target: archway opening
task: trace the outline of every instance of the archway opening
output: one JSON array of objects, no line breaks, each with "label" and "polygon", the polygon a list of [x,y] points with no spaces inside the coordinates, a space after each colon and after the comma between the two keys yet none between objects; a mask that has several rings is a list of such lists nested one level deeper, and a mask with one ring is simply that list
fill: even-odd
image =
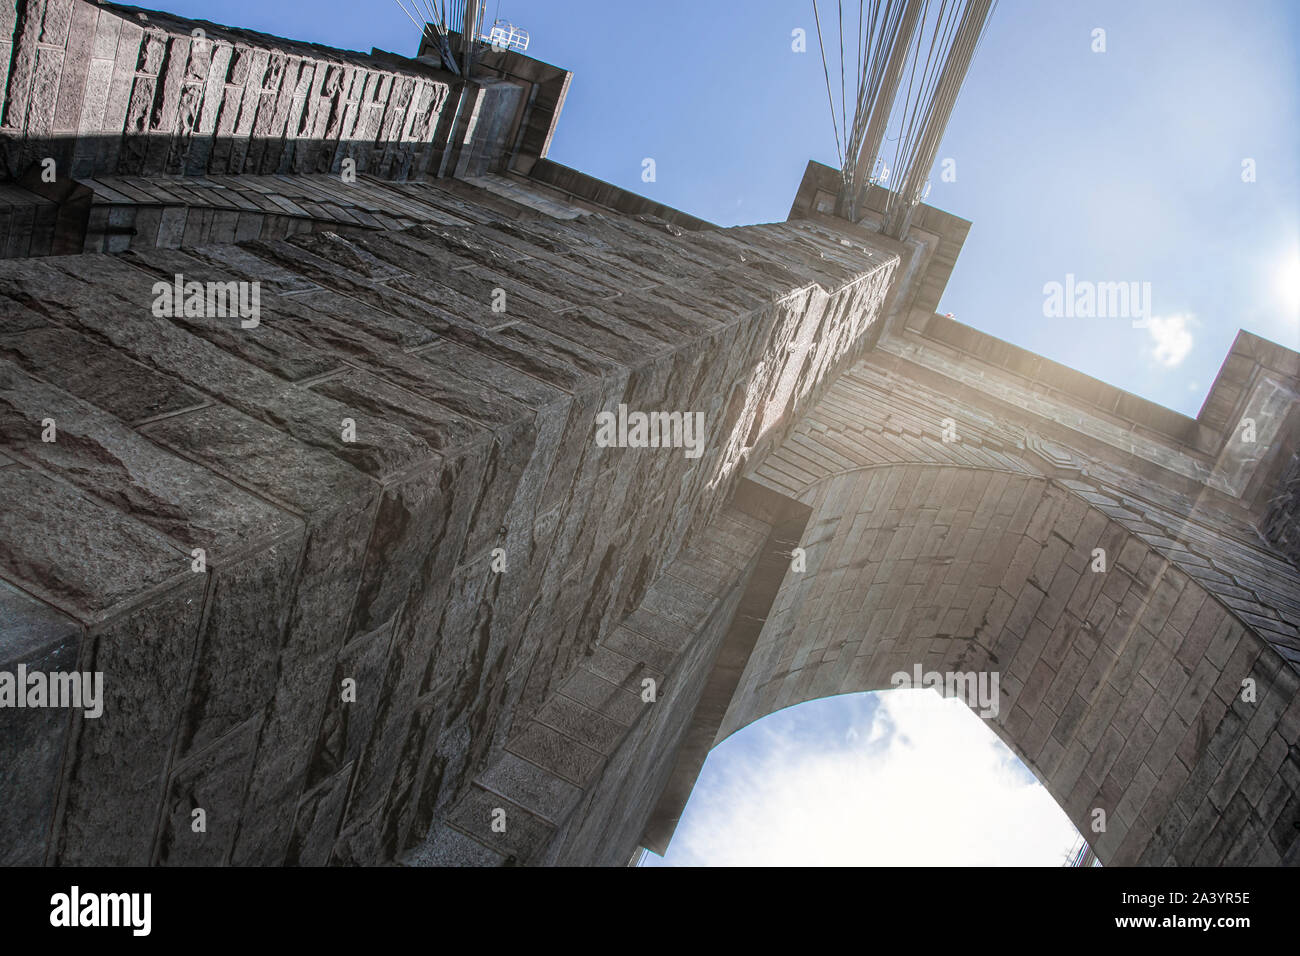
[{"label": "archway opening", "polygon": [[665,857],[647,851],[640,866],[734,865],[996,865],[1067,866],[1084,841],[1054,798],[988,725],[958,699],[945,699],[931,689],[852,693],[811,700],[773,712],[730,735],[709,753]]}]

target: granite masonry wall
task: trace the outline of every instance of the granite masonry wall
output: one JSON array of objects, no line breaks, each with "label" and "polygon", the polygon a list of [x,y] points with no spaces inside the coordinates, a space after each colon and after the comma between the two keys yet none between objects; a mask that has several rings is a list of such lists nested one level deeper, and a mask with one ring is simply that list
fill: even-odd
[{"label": "granite masonry wall", "polygon": [[571,74],[516,53],[485,50],[474,78],[467,82],[428,57],[413,59],[374,49],[365,55],[131,7],[80,0],[3,0],[0,11],[0,258],[278,238],[297,232],[344,227],[394,228],[389,219],[410,219],[412,201],[391,184],[437,176],[476,177],[517,168],[530,171],[546,154]]},{"label": "granite masonry wall", "polygon": [[[916,354],[887,338],[835,384],[778,449],[755,468],[754,479],[813,508],[804,539],[808,570],[788,573],[717,739],[773,710],[832,694],[891,688],[895,672],[999,673],[1001,694],[990,724],[1047,786],[1107,865],[1300,863],[1300,647],[1294,622],[1300,619],[1300,571],[1251,524],[1249,511],[1229,497],[1172,475],[1153,482],[1151,464],[1164,453],[1149,447],[1130,457],[1088,446],[1079,424],[1069,447],[1069,428],[1047,438],[1032,396],[1014,413],[999,403],[994,370],[976,391],[899,358]],[[1106,811],[1105,831],[1092,829],[1098,809]]]},{"label": "granite masonry wall", "polygon": [[732,621],[771,529],[765,522],[729,505],[681,552],[652,585],[638,609],[601,640],[476,781],[470,792],[405,862],[411,865],[500,865],[504,863],[579,865],[621,865],[628,861],[659,792],[721,642]]},{"label": "granite masonry wall", "polygon": [[[570,74],[514,53],[485,53],[474,83],[462,83],[432,57],[343,51],[87,0],[0,0],[0,574],[0,670],[102,672],[103,716],[56,708],[0,708],[0,862],[8,864],[624,864],[638,845],[666,847],[709,746],[753,718],[815,696],[888,687],[894,671],[999,672],[997,731],[1087,833],[1098,808],[1110,821],[1094,847],[1107,864],[1300,863],[1300,579],[1295,545],[1300,356],[1242,332],[1197,419],[1187,419],[933,313],[970,223],[922,206],[904,244],[824,215],[836,174],[810,163],[787,222],[724,230],[545,159]],[[703,413],[703,450],[598,446],[596,415],[618,410]],[[164,307],[177,278],[259,294],[255,317]],[[806,549],[806,571],[790,570],[794,545]]]},{"label": "granite masonry wall", "polygon": [[[12,504],[0,519],[6,667],[56,656],[105,673],[105,715],[51,722],[47,711],[3,711],[4,765],[36,768],[5,779],[5,862],[235,864],[383,862],[425,839],[431,824],[465,807],[475,777],[503,752],[528,753],[528,735],[561,719],[545,707],[584,660],[609,644],[680,551],[716,519],[749,457],[761,454],[855,355],[879,310],[896,257],[852,245],[822,225],[792,224],[696,233],[593,215],[557,221],[516,205],[513,219],[350,235],[307,234],[278,241],[21,260],[0,265],[0,482]],[[596,411],[634,409],[703,411],[708,437],[698,460],[677,449],[598,448],[593,440]],[[155,284],[185,280],[261,282],[261,321],[154,315]],[[206,833],[190,830],[196,808],[207,812]],[[342,700],[343,681],[355,681],[356,702]]]},{"label": "granite masonry wall", "polygon": [[432,158],[431,149],[452,90],[445,78],[413,60],[400,67],[383,57],[325,48],[130,7],[73,0],[27,0],[9,13],[14,45],[0,129],[4,129],[3,169],[15,179],[32,164],[50,156],[64,175],[218,174],[339,171],[343,159],[351,158],[359,170],[403,178],[424,172]]}]

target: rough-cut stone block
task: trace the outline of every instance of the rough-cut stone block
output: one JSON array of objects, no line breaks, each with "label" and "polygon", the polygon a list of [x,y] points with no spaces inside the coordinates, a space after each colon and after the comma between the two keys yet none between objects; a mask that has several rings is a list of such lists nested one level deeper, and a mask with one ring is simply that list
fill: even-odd
[{"label": "rough-cut stone block", "polygon": [[192,576],[160,598],[91,631],[82,645],[81,670],[103,673],[103,715],[97,718],[75,715],[56,832],[53,861],[63,865],[145,865],[151,861],[159,803],[162,799],[171,749],[185,703],[187,681],[203,607],[203,582]]},{"label": "rough-cut stone block", "polygon": [[[0,807],[0,865],[41,865],[46,860],[71,715],[64,707],[25,708],[0,708]],[[77,672],[82,630],[75,622],[0,580],[0,670],[16,681],[20,664],[28,673],[55,674]],[[26,685],[17,691],[26,694]]]},{"label": "rough-cut stone block", "polygon": [[156,858],[157,864],[214,866],[225,864],[239,824],[243,798],[257,742],[259,720],[254,718],[226,734],[176,767],[170,776]]}]

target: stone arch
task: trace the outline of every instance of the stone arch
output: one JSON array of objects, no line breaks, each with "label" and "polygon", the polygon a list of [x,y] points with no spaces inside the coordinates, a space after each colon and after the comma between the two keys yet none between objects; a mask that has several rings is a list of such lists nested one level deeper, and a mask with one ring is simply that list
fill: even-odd
[{"label": "stone arch", "polygon": [[[807,571],[787,573],[714,742],[768,713],[803,701],[842,693],[890,688],[895,672],[997,673],[999,703],[992,727],[1047,787],[1107,865],[1274,862],[1294,846],[1295,788],[1281,760],[1297,738],[1296,676],[1271,647],[1195,581],[1114,520],[1053,477],[936,463],[899,463],[847,470],[813,482],[799,497],[812,511],[801,545],[807,552]],[[1256,681],[1256,701],[1244,701],[1239,691],[1247,677]],[[1091,571],[1096,547],[1105,550],[1107,571]],[[1106,830],[1091,827],[1096,809],[1105,810]]]}]

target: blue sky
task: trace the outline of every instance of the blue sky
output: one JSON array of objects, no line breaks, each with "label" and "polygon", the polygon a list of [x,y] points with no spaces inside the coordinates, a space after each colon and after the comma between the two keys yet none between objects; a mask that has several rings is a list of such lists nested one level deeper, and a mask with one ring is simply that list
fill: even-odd
[{"label": "blue sky", "polygon": [[[1001,0],[938,155],[956,160],[956,182],[934,181],[928,202],[974,222],[940,308],[962,321],[1187,414],[1195,415],[1239,327],[1300,349],[1300,301],[1278,288],[1280,274],[1300,275],[1300,8],[1294,0],[1091,0]],[[783,220],[808,159],[838,165],[809,2],[790,0],[660,0],[653,4],[582,0],[489,0],[489,17],[505,17],[532,33],[529,54],[575,71],[550,157],[723,225]],[[337,46],[414,53],[417,30],[393,1],[170,0],[168,10]],[[1157,323],[1147,331],[1121,319],[1045,319],[1043,285],[1069,275],[1085,280],[1150,282]],[[812,38],[806,54],[791,51],[791,31],[799,27]],[[656,159],[657,182],[640,180],[644,157]],[[1092,30],[1106,30],[1106,53],[1093,53]],[[1255,160],[1256,182],[1241,182],[1241,162]],[[835,5],[819,0],[825,18]]]},{"label": "blue sky", "polygon": [[845,695],[806,702],[774,713],[734,733],[710,753],[665,857],[647,853],[642,866],[886,865],[893,866],[1060,866],[1079,836],[1062,810],[1019,760],[965,704],[927,689]]},{"label": "blue sky", "polygon": [[[1290,0],[1091,0],[1001,0],[937,157],[956,160],[956,182],[934,180],[928,203],[973,221],[971,232],[939,308],[959,320],[1186,414],[1195,415],[1239,327],[1300,349],[1300,4]],[[722,225],[784,220],[808,159],[838,165],[815,39],[803,55],[791,50],[792,29],[815,37],[810,3],[791,0],[660,0],[653,4],[584,0],[489,0],[488,19],[500,15],[532,33],[529,54],[575,71],[550,158]],[[1059,862],[1063,816],[978,720],[925,691],[815,701],[771,716],[732,737],[710,756],[668,862],[893,861],[924,862],[950,849],[946,862]],[[407,17],[390,1],[169,0],[168,11],[336,46],[414,54],[419,37]],[[1069,275],[1081,280],[1150,282],[1154,319],[1145,330],[1124,319],[1044,318],[1044,285]],[[944,831],[919,815],[902,831],[872,825],[882,807],[917,808],[964,823],[967,839],[931,840]],[[640,180],[645,157],[656,160],[656,182]],[[944,781],[953,782],[946,810],[935,803]],[[1093,52],[1095,28],[1106,30],[1106,52]],[[1255,182],[1242,182],[1244,159],[1254,160]]]}]

